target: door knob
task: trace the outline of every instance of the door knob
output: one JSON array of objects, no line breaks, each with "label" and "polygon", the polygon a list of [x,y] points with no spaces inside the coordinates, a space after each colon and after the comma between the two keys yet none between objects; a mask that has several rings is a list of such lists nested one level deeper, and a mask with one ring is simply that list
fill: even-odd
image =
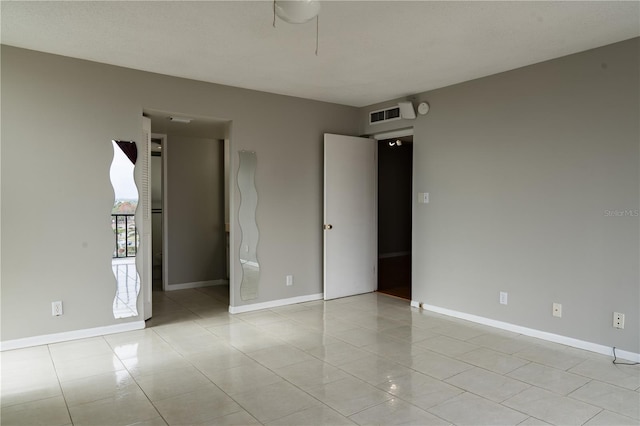
[{"label": "door knob", "polygon": [[323,230],[329,230],[333,228],[334,227],[330,224],[325,224],[323,228],[325,229]]}]

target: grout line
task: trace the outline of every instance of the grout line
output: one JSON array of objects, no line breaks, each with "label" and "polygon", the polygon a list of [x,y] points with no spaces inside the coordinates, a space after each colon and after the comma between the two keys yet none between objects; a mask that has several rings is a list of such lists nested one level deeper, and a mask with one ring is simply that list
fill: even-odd
[{"label": "grout line", "polygon": [[49,355],[49,358],[53,366],[57,381],[58,381],[58,385],[60,389],[60,392],[66,407],[68,415],[72,425],[73,425],[73,418],[71,414],[68,402],[61,384],[61,382],[58,374],[57,367],[52,357],[50,345],[48,343],[47,347],[47,351]]}]

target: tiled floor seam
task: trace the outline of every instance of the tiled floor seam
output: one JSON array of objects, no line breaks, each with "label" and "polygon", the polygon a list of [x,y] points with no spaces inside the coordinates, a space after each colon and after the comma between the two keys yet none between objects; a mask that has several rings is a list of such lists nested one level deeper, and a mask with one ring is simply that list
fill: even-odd
[{"label": "tiled floor seam", "polygon": [[69,418],[70,421],[72,425],[74,424],[73,417],[72,417],[68,402],[63,389],[58,373],[57,368],[52,355],[50,345],[46,345],[47,347],[47,352],[49,353],[49,357],[53,366],[57,381],[60,389],[60,393],[63,399]]}]

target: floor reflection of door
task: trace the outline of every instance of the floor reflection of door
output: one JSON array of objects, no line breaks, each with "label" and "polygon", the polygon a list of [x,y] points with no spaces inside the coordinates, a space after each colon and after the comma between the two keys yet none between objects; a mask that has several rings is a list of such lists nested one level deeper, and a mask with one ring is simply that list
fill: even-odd
[{"label": "floor reflection of door", "polygon": [[117,280],[117,296],[114,301],[113,308],[115,318],[124,318],[133,316],[137,316],[137,299],[140,288],[140,283],[139,276],[136,269],[136,257],[127,257],[125,258],[116,258],[112,259],[112,266],[114,274]]}]

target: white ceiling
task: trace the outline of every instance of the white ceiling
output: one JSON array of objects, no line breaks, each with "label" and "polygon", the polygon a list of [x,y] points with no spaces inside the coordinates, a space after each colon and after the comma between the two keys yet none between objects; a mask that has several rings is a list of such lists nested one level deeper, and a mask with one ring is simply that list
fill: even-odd
[{"label": "white ceiling", "polygon": [[320,16],[319,55],[315,56],[315,21],[295,26],[278,20],[276,29],[272,27],[272,1],[137,1],[48,1],[42,2],[1,0],[1,39],[3,44],[181,77],[355,106],[363,106],[457,83],[639,36],[640,32],[640,1],[503,2],[413,1],[323,1]]}]

